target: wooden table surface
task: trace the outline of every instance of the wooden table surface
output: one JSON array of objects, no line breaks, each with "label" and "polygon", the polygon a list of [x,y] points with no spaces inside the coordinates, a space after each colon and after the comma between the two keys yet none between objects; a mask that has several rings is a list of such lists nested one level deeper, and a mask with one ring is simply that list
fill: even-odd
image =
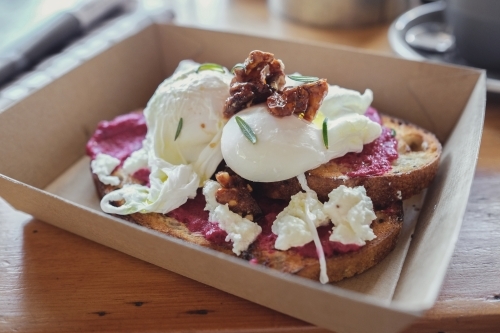
[{"label": "wooden table surface", "polygon": [[[115,331],[214,332],[323,332],[324,330],[188,279],[64,231],[12,209],[0,198],[0,332],[111,332]],[[434,308],[404,332],[500,332],[500,96],[488,96],[485,125],[476,172],[460,236],[439,297]],[[330,30],[313,28],[294,24],[268,14],[264,1],[174,1],[178,23],[223,30],[251,33],[289,39],[313,40],[354,46],[392,54],[386,37],[388,24],[355,30]]]}]

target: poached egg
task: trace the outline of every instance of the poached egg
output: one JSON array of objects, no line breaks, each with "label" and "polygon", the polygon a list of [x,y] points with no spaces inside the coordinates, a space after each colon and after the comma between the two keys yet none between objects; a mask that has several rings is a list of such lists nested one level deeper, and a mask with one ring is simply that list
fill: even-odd
[{"label": "poached egg", "polygon": [[[236,114],[250,126],[258,141],[253,145],[246,137],[233,116],[223,128],[221,142],[222,156],[229,167],[242,177],[251,181],[262,182],[271,182],[285,180],[296,176],[338,157],[350,152],[361,152],[363,145],[373,141],[380,136],[382,130],[380,125],[363,115],[372,101],[373,97],[372,92],[368,90],[362,95],[358,92],[330,85],[329,91],[313,122],[308,122],[296,116],[276,117],[270,114],[265,103],[256,105],[243,110]],[[327,118],[327,148],[323,135],[323,122]]]},{"label": "poached egg", "polygon": [[[222,158],[220,143],[223,127],[227,121],[223,115],[224,102],[229,95],[229,85],[233,77],[226,69],[214,70],[199,70],[201,64],[185,59],[179,65],[174,74],[160,84],[144,110],[148,131],[143,144],[143,155],[147,157],[147,165],[151,172],[149,177],[150,187],[138,185],[127,185],[105,196],[101,202],[101,207],[105,212],[124,215],[138,212],[147,213],[151,212],[166,213],[180,206],[190,198],[194,198],[198,188],[213,175]],[[124,204],[119,207],[113,207],[111,201],[125,200]],[[124,165],[137,164],[139,162],[130,163],[125,161]]]}]

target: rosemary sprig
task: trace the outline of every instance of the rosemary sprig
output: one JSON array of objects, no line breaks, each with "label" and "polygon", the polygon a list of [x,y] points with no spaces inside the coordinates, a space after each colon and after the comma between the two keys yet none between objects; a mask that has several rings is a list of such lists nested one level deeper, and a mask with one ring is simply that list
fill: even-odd
[{"label": "rosemary sprig", "polygon": [[242,132],[249,141],[253,144],[254,144],[257,142],[257,138],[255,134],[251,128],[241,117],[237,116],[235,116],[235,119]]},{"label": "rosemary sprig", "polygon": [[177,128],[174,139],[175,142],[176,140],[180,134],[183,124],[183,118],[180,118]]},{"label": "rosemary sprig", "polygon": [[235,64],[231,70],[231,73],[234,74],[234,70],[237,68],[244,68],[244,64],[240,63],[236,63],[238,64]]},{"label": "rosemary sprig", "polygon": [[328,121],[328,118],[325,118],[322,125],[322,131],[323,139],[326,149],[330,148],[329,147],[328,144],[328,129],[327,125]]},{"label": "rosemary sprig", "polygon": [[200,65],[196,71],[196,73],[199,73],[200,71],[209,70],[225,73],[224,67],[218,64],[212,63],[204,63]]},{"label": "rosemary sprig", "polygon": [[319,80],[319,78],[317,77],[308,76],[292,75],[287,76],[292,80],[305,83],[309,83],[314,82]]}]

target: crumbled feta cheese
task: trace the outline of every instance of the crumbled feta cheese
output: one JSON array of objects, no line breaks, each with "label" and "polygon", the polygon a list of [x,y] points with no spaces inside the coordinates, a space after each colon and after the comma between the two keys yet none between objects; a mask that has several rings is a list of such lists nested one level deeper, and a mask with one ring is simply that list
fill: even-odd
[{"label": "crumbled feta cheese", "polygon": [[120,164],[120,160],[107,154],[99,153],[94,160],[91,161],[91,169],[93,173],[97,175],[98,179],[103,183],[107,185],[111,185],[115,186],[120,184],[120,179],[115,176],[111,176],[111,174],[116,167]]},{"label": "crumbled feta cheese", "polygon": [[216,192],[221,186],[218,182],[210,180],[207,180],[203,188],[203,194],[205,197],[206,201],[206,205],[204,209],[205,210],[210,212],[211,211],[215,210],[215,208],[220,204],[216,201],[215,194]]},{"label": "crumbled feta cheese", "polygon": [[301,174],[297,176],[298,181],[305,193],[300,192],[293,196],[289,204],[277,217],[272,226],[272,232],[278,235],[275,245],[276,249],[287,249],[293,246],[301,246],[313,240],[317,251],[320,267],[320,282],[324,284],[328,283],[329,279],[327,273],[326,261],[323,248],[316,228],[321,225],[328,223],[328,218],[323,211],[323,204],[317,200],[317,194],[312,190],[308,186],[305,174]]},{"label": "crumbled feta cheese", "polygon": [[219,224],[220,228],[227,232],[227,236],[225,240],[234,242],[232,251],[237,255],[239,255],[248,248],[250,244],[254,242],[258,235],[261,233],[262,229],[259,225],[229,210],[228,204],[223,205],[219,204],[209,215],[209,221],[216,222]]},{"label": "crumbled feta cheese", "polygon": [[272,227],[272,232],[278,236],[275,243],[275,248],[281,250],[287,250],[292,247],[302,246],[313,240],[313,235],[306,221],[310,219],[316,227],[326,224],[329,220],[328,216],[323,211],[323,205],[314,197],[303,192],[300,192],[292,196],[288,206],[281,212],[277,216]]},{"label": "crumbled feta cheese", "polygon": [[402,193],[399,189],[396,194],[398,199],[401,200],[402,200]]},{"label": "crumbled feta cheese", "polygon": [[308,187],[305,175],[303,174],[297,177],[302,188],[305,192],[300,192],[293,196],[289,204],[277,217],[272,226],[272,232],[278,236],[275,243],[275,248],[279,250],[287,250],[292,247],[302,246],[313,240],[318,251],[320,266],[320,279],[321,283],[327,283],[326,264],[322,246],[316,228],[327,224],[331,219],[334,226],[333,231],[329,239],[331,241],[336,241],[347,244],[365,245],[367,240],[371,240],[376,237],[370,227],[371,223],[376,217],[371,199],[366,195],[366,191],[363,186],[352,188],[342,185],[338,188],[331,191],[329,195],[330,200],[324,204],[318,201],[316,193]]},{"label": "crumbled feta cheese", "polygon": [[373,231],[370,227],[371,222],[376,218],[371,200],[366,194],[366,189],[362,186],[351,188],[342,185],[333,190],[329,194],[329,201],[324,204],[324,211],[331,219],[334,226],[332,234],[330,236],[330,241],[336,241],[345,244],[355,244],[361,246],[365,245],[367,240],[372,240],[376,237]]},{"label": "crumbled feta cheese", "polygon": [[225,240],[234,242],[232,251],[237,255],[246,250],[250,244],[254,242],[258,235],[262,232],[262,228],[257,224],[231,211],[227,204],[223,205],[217,202],[215,198],[216,191],[221,187],[219,183],[208,179],[205,184],[203,190],[206,200],[205,210],[209,211],[209,221],[218,223],[220,228],[228,233]]},{"label": "crumbled feta cheese", "polygon": [[123,169],[126,174],[131,175],[137,171],[143,168],[148,168],[148,155],[145,149],[143,147],[142,149],[135,151],[125,160],[123,165]]}]

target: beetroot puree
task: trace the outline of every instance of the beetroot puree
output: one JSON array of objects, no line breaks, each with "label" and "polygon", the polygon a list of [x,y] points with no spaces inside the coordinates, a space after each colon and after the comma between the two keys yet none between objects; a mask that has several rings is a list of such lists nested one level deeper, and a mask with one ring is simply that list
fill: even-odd
[{"label": "beetroot puree", "polygon": [[219,227],[218,223],[208,222],[208,211],[203,210],[206,204],[205,199],[201,191],[198,191],[197,196],[193,199],[188,199],[188,201],[180,207],[168,213],[167,215],[185,224],[190,232],[196,232],[200,233],[209,241],[218,245],[222,245],[226,244],[225,240],[227,233]]},{"label": "beetroot puree", "polygon": [[[199,232],[208,240],[218,245],[231,244],[225,241],[227,233],[220,228],[217,223],[208,222],[208,211],[203,210],[206,203],[203,194],[199,191],[197,195],[194,199],[190,199],[183,205],[167,214],[179,221],[184,223],[191,232]],[[263,212],[263,215],[255,221],[262,227],[262,232],[255,242],[258,248],[268,251],[275,251],[274,246],[277,236],[271,232],[272,225],[278,214],[289,204],[285,201],[262,198],[257,201]],[[361,248],[356,245],[345,245],[341,243],[328,241],[333,226],[330,222],[329,226],[324,226],[317,229],[324,250],[325,256],[329,257],[335,254],[351,252]],[[317,257],[316,247],[312,241],[304,246],[292,248],[292,250],[306,257]]]},{"label": "beetroot puree", "polygon": [[[133,152],[142,148],[142,143],[146,136],[147,130],[145,118],[142,111],[137,111],[121,115],[110,121],[100,121],[94,134],[88,142],[86,146],[87,155],[94,159],[100,153],[106,154],[114,157],[120,160],[120,166]],[[141,182],[141,184],[149,186],[149,178],[150,170],[143,168],[136,171],[132,176]]]},{"label": "beetroot puree", "polygon": [[[333,159],[334,162],[348,166],[350,171],[346,173],[347,176],[352,177],[356,177],[379,176],[391,170],[392,166],[392,162],[398,158],[397,145],[397,141],[393,135],[392,131],[386,127],[382,127],[382,134],[375,140],[368,144],[364,145],[362,152],[358,153],[349,153],[339,158]],[[365,114],[369,118],[373,121],[382,124],[379,114],[374,108],[370,107]]]},{"label": "beetroot puree", "polygon": [[[263,216],[256,221],[262,228],[262,232],[257,238],[256,243],[258,248],[268,251],[275,251],[274,246],[277,237],[271,230],[273,222],[276,220],[276,216],[288,205],[288,202],[281,200],[276,200],[265,198],[259,198],[257,201],[263,212]],[[328,225],[317,228],[318,234],[326,257],[330,257],[336,254],[340,254],[355,251],[361,247],[353,244],[345,245],[339,242],[333,242],[329,240],[333,225],[330,221]],[[311,241],[303,246],[291,248],[291,251],[298,253],[305,257],[318,258],[316,247],[313,241]]]},{"label": "beetroot puree", "polygon": [[132,154],[133,152],[142,148],[142,142],[146,136],[147,130],[145,118],[141,110],[123,115],[121,115],[110,121],[100,121],[94,134],[88,142],[86,146],[87,155],[94,159],[100,152],[114,157],[118,159],[122,162]]}]

